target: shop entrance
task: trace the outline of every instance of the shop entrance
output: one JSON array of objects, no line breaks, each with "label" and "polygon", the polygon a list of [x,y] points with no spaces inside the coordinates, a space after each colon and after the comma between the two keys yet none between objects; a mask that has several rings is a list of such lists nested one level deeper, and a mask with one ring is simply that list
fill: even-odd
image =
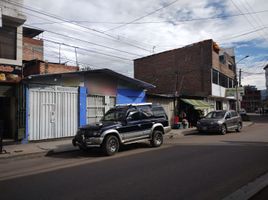
[{"label": "shop entrance", "polygon": [[11,119],[15,116],[12,116],[11,99],[10,97],[0,97],[0,124],[4,139],[14,139],[13,131],[14,131],[12,126],[13,124],[11,123],[15,120]]},{"label": "shop entrance", "polygon": [[216,101],[216,110],[223,110],[223,106],[221,101]]}]

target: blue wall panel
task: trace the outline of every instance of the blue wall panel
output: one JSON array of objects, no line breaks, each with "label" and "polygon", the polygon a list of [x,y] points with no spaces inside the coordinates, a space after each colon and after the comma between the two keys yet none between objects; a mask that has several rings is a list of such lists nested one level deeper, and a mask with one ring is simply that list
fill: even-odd
[{"label": "blue wall panel", "polygon": [[125,89],[118,89],[117,92],[117,98],[116,103],[119,104],[123,104],[138,103],[142,103],[146,102],[145,92],[143,90]]},{"label": "blue wall panel", "polygon": [[28,143],[29,129],[29,123],[28,125],[29,121],[29,88],[25,86],[24,89],[24,93],[26,101],[26,107],[25,116],[26,114],[25,121],[25,136],[22,141],[22,144],[24,144]]},{"label": "blue wall panel", "polygon": [[85,125],[86,125],[86,113],[87,109],[86,102],[87,95],[87,91],[86,87],[79,87],[79,127]]}]

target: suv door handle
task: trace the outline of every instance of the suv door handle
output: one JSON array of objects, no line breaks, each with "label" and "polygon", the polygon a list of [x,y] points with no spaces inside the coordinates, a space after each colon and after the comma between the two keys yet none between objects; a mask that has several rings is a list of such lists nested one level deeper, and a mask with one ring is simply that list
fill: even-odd
[{"label": "suv door handle", "polygon": [[141,124],[138,124],[139,127],[141,127]]}]

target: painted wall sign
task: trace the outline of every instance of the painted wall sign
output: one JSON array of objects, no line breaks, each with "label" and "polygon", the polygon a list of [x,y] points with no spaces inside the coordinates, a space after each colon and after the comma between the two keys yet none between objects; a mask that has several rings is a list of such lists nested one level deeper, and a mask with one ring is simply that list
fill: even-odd
[{"label": "painted wall sign", "polygon": [[[226,91],[226,95],[224,96],[228,97],[232,96],[235,97],[236,95],[236,88],[227,88]],[[243,95],[244,95],[244,88],[243,87],[239,87],[237,88],[238,94]]]},{"label": "painted wall sign", "polygon": [[6,65],[4,65],[0,64],[0,81],[5,81],[16,82],[20,81],[21,77],[21,72],[22,74],[21,68],[20,66]]},{"label": "painted wall sign", "polygon": [[4,65],[0,64],[0,74],[1,72],[5,73],[20,74],[21,74],[21,67],[19,66],[8,65]]}]

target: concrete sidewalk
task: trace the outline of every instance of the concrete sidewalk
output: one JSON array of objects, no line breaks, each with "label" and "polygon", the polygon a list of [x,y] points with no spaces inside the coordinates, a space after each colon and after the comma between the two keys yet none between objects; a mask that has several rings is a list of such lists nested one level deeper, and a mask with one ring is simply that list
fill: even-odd
[{"label": "concrete sidewalk", "polygon": [[34,142],[26,144],[23,144],[7,145],[2,148],[8,153],[0,154],[0,160],[3,159],[11,159],[9,158],[19,159],[37,157],[44,156],[48,154],[58,153],[70,151],[78,150],[78,148],[73,146],[72,143],[72,138],[65,138],[60,140],[48,141]]},{"label": "concrete sidewalk", "polygon": [[[0,154],[0,160],[5,159],[21,159],[26,158],[39,157],[44,156],[48,154],[54,154],[72,151],[78,150],[78,147],[74,147],[72,144],[72,138],[66,138],[62,139],[51,141],[31,142],[33,143],[23,144],[7,145],[2,148],[8,153],[2,154]],[[197,134],[198,133],[196,128],[188,128],[186,129],[173,129],[168,133],[164,135],[165,140],[166,139],[173,139],[184,136],[185,135]],[[250,126],[254,123],[252,122],[243,122],[244,127]]]}]

